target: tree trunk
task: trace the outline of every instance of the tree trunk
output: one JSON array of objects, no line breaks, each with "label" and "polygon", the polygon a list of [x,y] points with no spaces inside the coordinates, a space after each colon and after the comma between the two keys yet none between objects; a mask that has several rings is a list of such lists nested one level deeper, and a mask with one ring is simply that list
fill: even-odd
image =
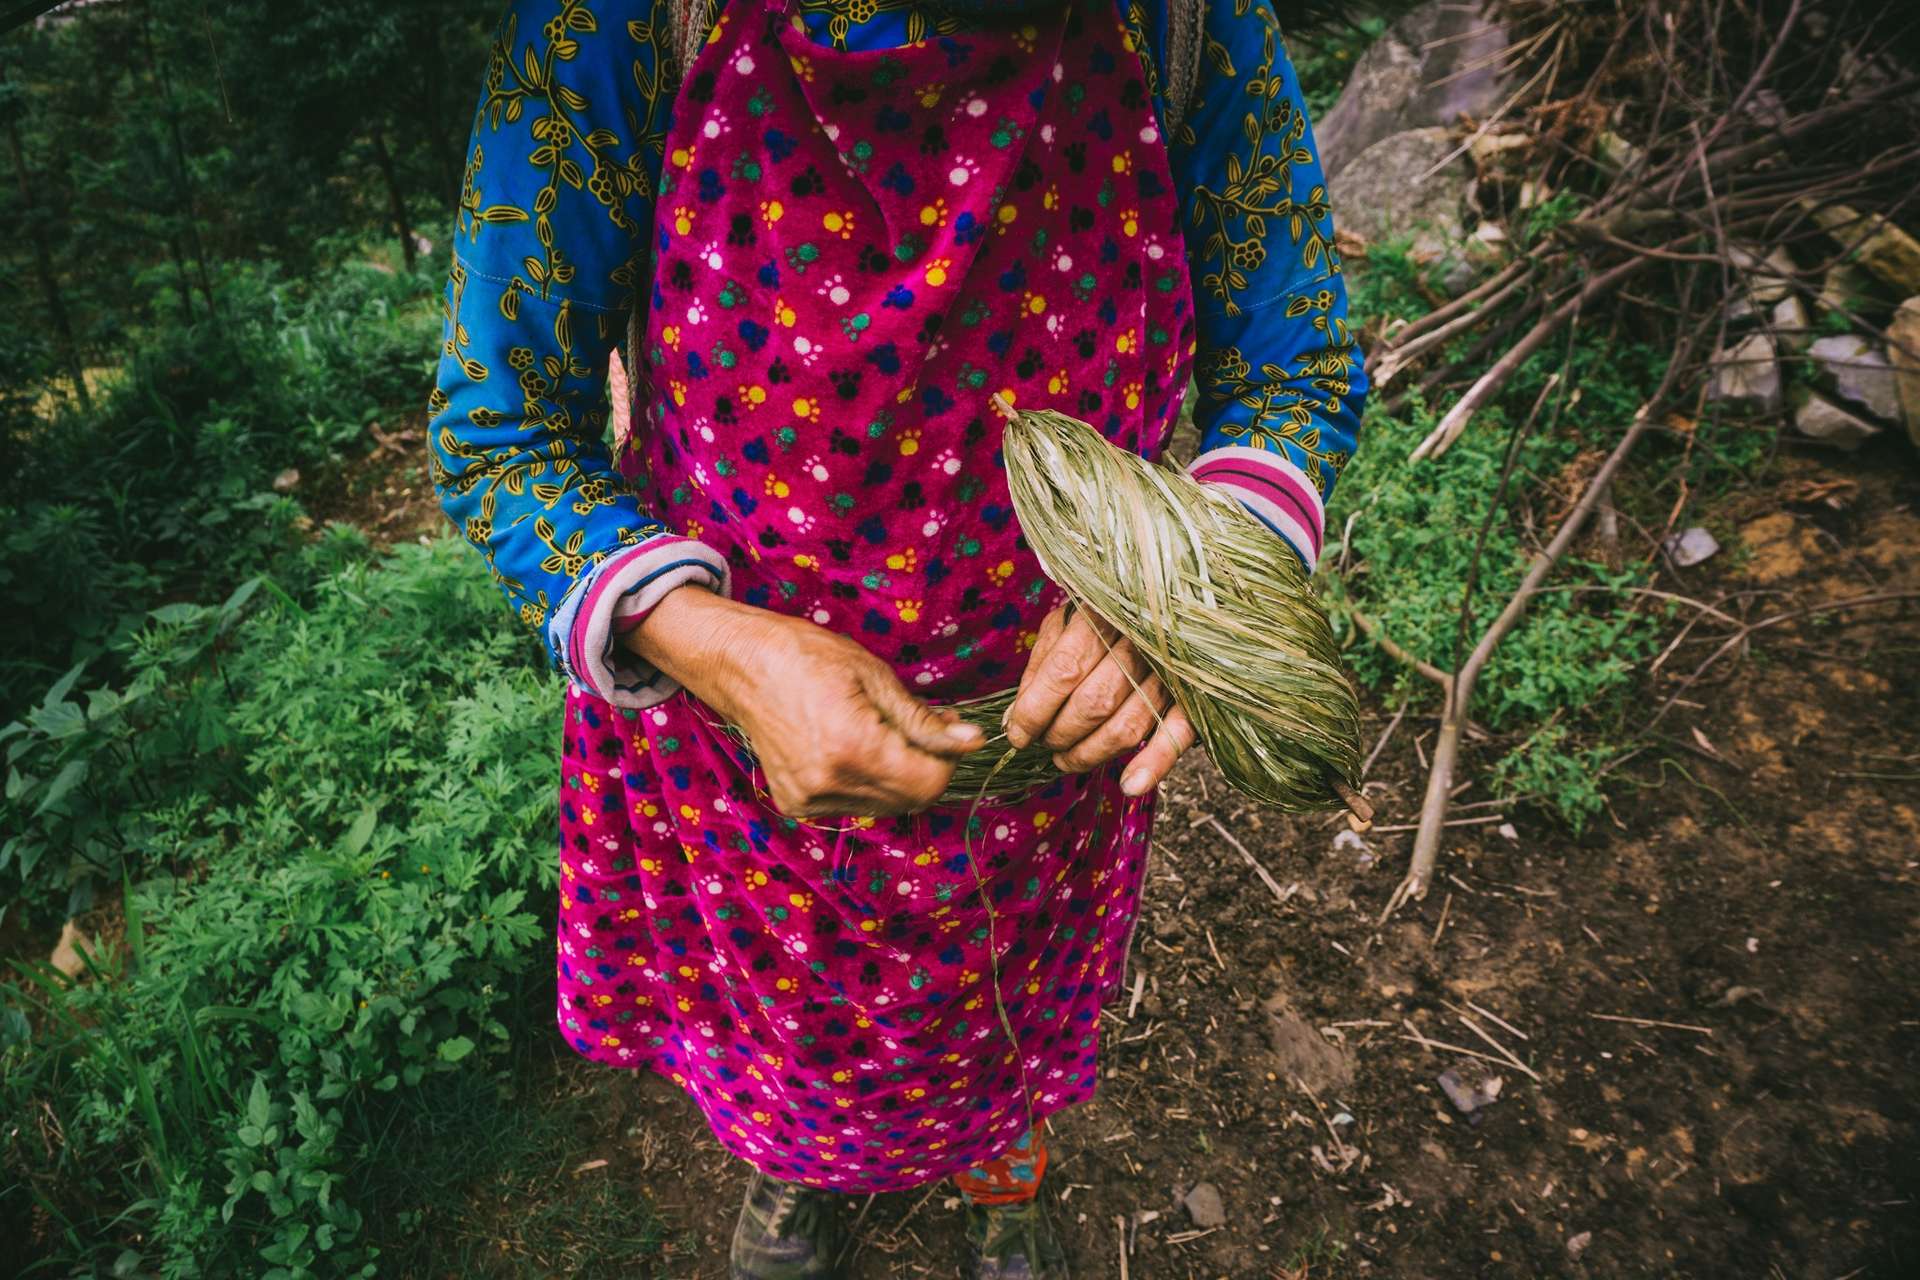
[{"label": "tree trunk", "polygon": [[398,182],[395,165],[382,127],[376,125],[371,135],[375,159],[388,191],[391,217],[394,233],[400,244],[406,269],[411,272],[415,265],[416,252],[411,230],[407,223],[404,202]]},{"label": "tree trunk", "polygon": [[29,174],[16,120],[10,112],[5,126],[20,194],[20,208],[33,248],[36,270],[55,338],[73,383],[75,395],[84,411],[91,413],[93,406],[85,375],[84,362],[75,339],[42,224],[36,215],[38,202]]},{"label": "tree trunk", "polygon": [[177,104],[172,91],[170,77],[156,50],[152,36],[152,7],[150,2],[142,6],[142,34],[152,74],[159,83],[174,153],[188,237],[193,254],[199,286],[209,313],[217,317],[220,311],[211,286],[205,246],[200,231],[194,187],[179,119]]}]

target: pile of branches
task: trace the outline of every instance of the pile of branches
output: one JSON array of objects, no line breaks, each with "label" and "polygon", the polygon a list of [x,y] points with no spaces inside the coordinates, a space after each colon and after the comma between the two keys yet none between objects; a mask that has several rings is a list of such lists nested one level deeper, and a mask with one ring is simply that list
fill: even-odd
[{"label": "pile of branches", "polygon": [[[1492,9],[1512,35],[1501,57],[1509,94],[1486,120],[1468,122],[1458,151],[1477,165],[1476,197],[1491,221],[1520,226],[1550,191],[1574,194],[1581,211],[1473,290],[1387,335],[1369,360],[1375,386],[1391,412],[1414,393],[1447,410],[1412,455],[1418,460],[1442,455],[1536,352],[1585,318],[1631,316],[1634,336],[1663,335],[1672,352],[1666,372],[1528,568],[1521,585],[1456,670],[1442,670],[1406,654],[1362,614],[1355,621],[1384,649],[1440,685],[1443,709],[1410,869],[1386,911],[1425,895],[1433,876],[1475,680],[1554,566],[1597,509],[1607,510],[1611,483],[1636,444],[1704,393],[1709,362],[1727,347],[1730,323],[1774,323],[1748,303],[1759,270],[1806,301],[1805,315],[1840,314],[1852,330],[1886,342],[1885,309],[1834,287],[1833,275],[1889,241],[1910,245],[1899,228],[1920,224],[1920,11],[1894,0],[1604,0],[1572,6],[1555,0],[1493,0]],[[1552,382],[1514,433],[1496,511],[1505,497],[1514,458],[1555,388]]]}]

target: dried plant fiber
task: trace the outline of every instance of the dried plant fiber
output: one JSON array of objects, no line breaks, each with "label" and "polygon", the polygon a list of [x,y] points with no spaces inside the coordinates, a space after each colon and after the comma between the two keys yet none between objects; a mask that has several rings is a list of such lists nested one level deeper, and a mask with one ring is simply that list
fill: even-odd
[{"label": "dried plant fiber", "polygon": [[[1202,745],[1231,786],[1264,803],[1292,813],[1340,808],[1335,788],[1360,786],[1360,729],[1358,701],[1340,663],[1331,627],[1305,572],[1274,533],[1229,496],[1113,446],[1089,425],[1057,412],[1014,412],[1005,426],[1003,454],[1016,516],[1043,568],[1080,608],[1090,610],[1125,636],[1187,713]],[[999,794],[1025,789],[1051,775],[1049,752],[1030,748],[1007,760],[990,747],[969,757],[969,779],[956,775],[950,795]],[[953,707],[994,735],[1009,694]]]}]

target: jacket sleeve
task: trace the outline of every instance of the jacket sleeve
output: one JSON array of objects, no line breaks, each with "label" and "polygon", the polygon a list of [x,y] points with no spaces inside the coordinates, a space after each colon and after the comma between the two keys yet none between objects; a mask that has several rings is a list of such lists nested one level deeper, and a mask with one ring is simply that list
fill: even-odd
[{"label": "jacket sleeve", "polygon": [[1305,106],[1270,0],[1213,0],[1207,5],[1200,73],[1186,122],[1169,140],[1175,182],[1186,195],[1185,231],[1196,306],[1199,451],[1189,470],[1196,479],[1227,488],[1292,547],[1310,572],[1323,544],[1325,507],[1341,468],[1356,446],[1367,383],[1361,357],[1348,328],[1346,291],[1336,250],[1327,188]]},{"label": "jacket sleeve", "polygon": [[[614,464],[606,440],[609,357],[623,336],[646,270],[669,99],[657,53],[654,0],[588,4],[581,0],[513,0],[498,29],[473,127],[459,201],[441,352],[428,423],[433,477],[444,511],[481,555],[521,620],[541,634],[557,667],[590,692],[623,706],[646,706],[671,694],[673,683],[635,661],[616,640],[668,591],[686,583],[727,591],[726,560],[706,545],[675,534],[650,512]],[[643,425],[652,415],[640,404],[634,418]]]}]

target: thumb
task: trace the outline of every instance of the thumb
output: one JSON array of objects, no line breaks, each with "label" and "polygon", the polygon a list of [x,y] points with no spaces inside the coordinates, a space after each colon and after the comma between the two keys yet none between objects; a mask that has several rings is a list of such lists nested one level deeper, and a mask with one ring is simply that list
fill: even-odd
[{"label": "thumb", "polygon": [[883,720],[900,732],[912,746],[932,754],[947,756],[964,754],[985,745],[984,733],[977,727],[945,717],[909,692],[890,671],[879,669],[863,674],[862,686]]}]

